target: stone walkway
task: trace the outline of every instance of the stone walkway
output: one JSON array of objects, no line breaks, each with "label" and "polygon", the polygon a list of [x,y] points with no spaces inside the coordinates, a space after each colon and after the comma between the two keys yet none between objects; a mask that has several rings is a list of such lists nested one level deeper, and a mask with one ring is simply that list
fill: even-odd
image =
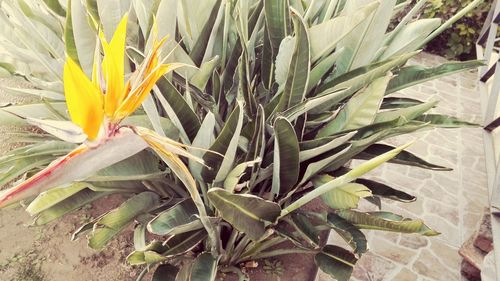
[{"label": "stone walkway", "polygon": [[[476,230],[484,209],[488,204],[487,187],[487,180],[481,128],[465,128],[461,129],[438,129],[415,133],[409,136],[395,138],[386,142],[395,145],[400,145],[412,140],[418,140],[409,150],[432,163],[453,168],[451,172],[432,171],[423,169],[391,164],[386,164],[370,173],[370,177],[417,196],[417,201],[412,203],[401,203],[388,200],[383,201],[382,210],[394,212],[410,218],[421,218],[432,228],[442,233],[439,237],[424,237],[417,235],[404,235],[386,232],[366,231],[370,251],[361,258],[355,269],[352,280],[363,281],[391,280],[398,281],[427,281],[434,280],[445,281],[462,280],[460,273],[461,258],[458,253],[458,249],[472,234]],[[476,89],[476,73],[471,71],[428,82],[402,91],[398,96],[405,96],[427,101],[436,100],[440,101],[434,112],[455,116],[467,121],[478,123],[482,122],[479,93]],[[445,62],[443,58],[424,53],[419,55],[412,63],[430,66]],[[319,280],[323,281],[332,280],[321,274]]]}]

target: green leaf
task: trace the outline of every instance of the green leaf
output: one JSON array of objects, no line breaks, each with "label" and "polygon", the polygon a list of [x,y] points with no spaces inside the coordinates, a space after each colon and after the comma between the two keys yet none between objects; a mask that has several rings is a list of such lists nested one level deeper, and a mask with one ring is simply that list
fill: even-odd
[{"label": "green leaf", "polygon": [[275,203],[250,194],[232,194],[229,192],[220,188],[213,188],[208,191],[208,197],[210,201],[219,212],[221,217],[240,231],[245,233],[253,240],[258,240],[265,232],[266,223],[273,223],[279,215],[281,209],[279,205]]},{"label": "green leaf", "polygon": [[[205,117],[197,134],[192,143],[192,146],[199,149],[189,149],[189,152],[198,157],[203,158],[205,154],[210,153],[200,149],[207,149],[212,145],[214,141],[215,117],[213,113],[207,112]],[[189,168],[194,178],[203,182],[203,178],[201,173],[203,169],[203,165],[194,160],[189,159]]]},{"label": "green leaf", "polygon": [[184,135],[189,141],[193,140],[201,125],[199,120],[196,114],[189,106],[186,101],[178,91],[164,75],[163,77],[158,80],[157,85],[159,92],[155,91],[156,96],[165,110],[169,118]]},{"label": "green leaf", "polygon": [[379,109],[387,86],[392,76],[388,75],[387,76],[374,80],[369,86],[355,94],[339,112],[335,118],[318,131],[317,137],[322,137],[330,135],[346,130],[352,130],[372,124]]},{"label": "green leaf", "polygon": [[305,149],[301,150],[299,154],[300,158],[300,163],[310,159],[332,150],[346,143],[356,134],[355,130],[354,132],[350,132],[344,135],[338,135],[327,138],[323,138],[312,141],[304,142],[300,144],[301,148],[307,143],[311,144],[313,145],[314,141],[323,140],[327,140],[332,139],[324,144],[321,144],[318,142],[313,146],[309,149]]},{"label": "green leaf", "polygon": [[480,127],[481,125],[464,121],[459,119],[455,117],[445,115],[437,114],[424,114],[414,119],[414,120],[429,123],[434,126],[440,128],[453,128],[474,127]]},{"label": "green leaf", "polygon": [[282,40],[289,34],[289,9],[287,0],[264,0],[264,8],[267,30],[269,35],[270,41],[274,56],[275,57],[276,55]]},{"label": "green leaf", "polygon": [[336,214],[346,220],[352,223],[357,227],[363,229],[369,229],[387,231],[405,233],[417,233],[426,236],[433,236],[441,234],[431,229],[420,220],[416,220],[404,219],[398,216],[388,216],[385,214],[385,218],[377,216],[377,213],[365,213],[349,210],[336,211]]},{"label": "green leaf", "polygon": [[205,89],[207,83],[212,76],[212,74],[216,68],[219,64],[220,60],[218,56],[215,56],[215,57],[208,61],[203,63],[195,74],[191,78],[190,82],[195,86],[202,90]]},{"label": "green leaf", "polygon": [[222,154],[224,157],[214,153],[206,153],[203,158],[207,166],[203,168],[202,175],[206,182],[211,182],[213,181],[218,182],[224,180],[227,175],[230,171],[235,160],[235,156],[237,151],[238,143],[242,127],[243,119],[243,112],[241,104],[238,101],[238,103],[226,122],[222,130],[209,150]]},{"label": "green leaf", "polygon": [[294,187],[297,182],[299,174],[299,145],[295,131],[291,124],[284,118],[277,118],[274,125],[275,139],[273,170],[272,192],[273,196],[285,194]]},{"label": "green leaf", "polygon": [[391,57],[397,55],[404,53],[413,51],[419,48],[422,41],[433,31],[440,25],[441,19],[436,18],[428,19],[420,19],[412,22],[408,24],[399,31],[394,37],[390,43],[385,49],[383,54],[379,59],[386,59]]},{"label": "green leaf", "polygon": [[218,258],[216,258],[210,253],[202,253],[195,259],[191,269],[191,276],[190,281],[215,281],[217,273]]},{"label": "green leaf", "polygon": [[299,103],[304,99],[309,79],[310,69],[310,62],[309,39],[305,24],[300,16],[294,13],[293,12],[292,17],[294,25],[295,35],[295,45],[291,60],[283,93],[276,108],[276,112],[282,112],[291,107]]},{"label": "green leaf", "polygon": [[403,118],[405,120],[412,120],[418,117],[426,112],[432,108],[437,104],[437,101],[431,101],[425,103],[409,107],[392,110],[386,111],[381,112],[377,114],[373,123],[381,123],[388,122]]},{"label": "green leaf", "polygon": [[387,198],[403,202],[412,202],[416,200],[416,197],[399,190],[393,188],[389,186],[382,183],[378,182],[372,180],[359,178],[355,182],[365,186],[370,189],[373,195],[381,196]]},{"label": "green leaf", "polygon": [[294,227],[303,234],[303,236],[309,243],[315,247],[319,245],[320,241],[319,239],[320,233],[316,230],[314,226],[309,219],[309,218],[302,214],[298,213],[292,215],[292,219],[294,224]]},{"label": "green leaf", "polygon": [[55,13],[60,16],[64,17],[66,16],[66,12],[59,2],[59,0],[43,0],[44,3]]},{"label": "green leaf", "polygon": [[[37,103],[35,104],[19,105],[15,105],[4,107],[0,109],[0,121],[2,125],[11,126],[25,126],[29,125],[24,118],[20,118],[17,116],[25,117],[29,117],[41,119],[57,119],[57,117],[49,110],[45,104],[41,103]],[[65,102],[50,103],[58,112],[66,112],[67,108]]]},{"label": "green leaf", "polygon": [[367,241],[365,235],[357,228],[352,224],[333,213],[329,213],[327,216],[327,221],[330,226],[351,246],[356,253],[360,254],[360,255],[368,251],[367,245]]},{"label": "green leaf", "polygon": [[54,188],[44,192],[37,196],[28,206],[25,210],[32,216],[41,212],[49,208],[70,197],[84,189],[89,187],[89,184],[81,182],[77,182],[65,187]]},{"label": "green leaf", "polygon": [[166,256],[172,256],[179,255],[191,250],[207,237],[207,232],[203,229],[179,234],[174,236],[162,244],[166,247],[166,251],[162,253]]},{"label": "green leaf", "polygon": [[345,16],[339,16],[316,25],[312,25],[308,30],[310,36],[311,54],[311,61],[315,62],[323,56],[329,53],[336,47],[337,43],[353,30],[357,26],[366,19],[367,13],[371,13],[368,9],[358,10],[358,14],[351,17]]},{"label": "green leaf", "polygon": [[217,30],[219,24],[217,22],[218,15],[221,8],[223,12],[224,6],[221,6],[221,0],[216,0],[213,5],[209,16],[207,20],[203,25],[203,27],[199,34],[193,47],[190,53],[190,56],[196,65],[200,65],[203,61],[205,53],[207,50],[208,44],[212,33],[212,29],[216,28]]},{"label": "green leaf", "polygon": [[[72,60],[78,64],[79,64],[78,55],[75,42],[75,37],[73,33],[73,28],[72,21],[71,12],[67,13],[66,21],[64,31],[64,38],[66,53]],[[72,2],[76,0],[67,0],[67,7],[68,11],[72,11],[71,10]]]},{"label": "green leaf", "polygon": [[[321,197],[326,204],[330,207],[334,209],[348,209],[357,208],[360,198],[368,197],[372,195],[371,191],[365,186],[361,184],[353,183],[349,183],[338,187],[328,192],[321,195]],[[321,175],[314,178],[312,182],[315,187],[318,187],[334,179],[333,177],[326,175]]]},{"label": "green leaf", "polygon": [[354,267],[357,261],[356,257],[350,252],[340,247],[332,245],[327,245],[323,247],[321,252],[315,255],[315,262],[321,270],[329,275],[339,281],[349,281]]},{"label": "green leaf", "polygon": [[384,163],[396,156],[400,152],[408,147],[411,143],[404,145],[399,147],[381,155],[371,159],[359,165],[355,168],[345,174],[334,179],[317,187],[313,190],[298,199],[292,203],[282,210],[280,217],[283,217],[287,215],[306,204],[317,197],[323,194],[333,190],[338,187],[344,185],[353,181]]},{"label": "green leaf", "polygon": [[386,94],[392,93],[414,85],[418,84],[445,76],[451,75],[457,73],[470,69],[474,69],[485,64],[481,61],[472,61],[458,62],[451,62],[445,63],[436,67],[427,67],[416,65],[403,67],[390,82],[387,88]]},{"label": "green leaf", "polygon": [[163,264],[159,266],[158,266],[154,273],[152,277],[152,281],[176,281],[176,277],[179,270],[178,268],[172,265],[168,264]]},{"label": "green leaf", "polygon": [[71,12],[70,18],[71,17],[72,32],[75,50],[70,50],[70,52],[76,51],[79,64],[86,75],[90,78],[92,74],[96,44],[96,40],[97,36],[95,31],[89,24],[90,20],[86,9],[81,0],[72,0],[71,6],[68,9],[68,16]]},{"label": "green leaf", "polygon": [[[389,161],[391,163],[400,164],[419,167],[422,168],[441,171],[448,171],[452,170],[452,169],[430,163],[411,153],[407,151],[403,151]],[[372,144],[361,153],[354,157],[358,159],[363,159],[367,160],[387,152],[395,148],[389,145],[383,144]]]},{"label": "green leaf", "polygon": [[[163,235],[180,234],[176,230],[194,222],[198,221],[197,214],[197,210],[192,200],[186,199],[179,203],[164,211],[160,213],[153,219],[148,223],[147,227],[148,231],[154,234],[159,235]],[[202,224],[198,224],[198,228],[202,228]],[[196,229],[188,229],[188,231],[194,230]]]},{"label": "green leaf", "polygon": [[43,225],[53,221],[61,217],[66,214],[71,212],[96,200],[107,195],[111,194],[113,192],[96,192],[89,189],[83,189],[77,193],[61,201],[47,209],[44,210],[38,214],[34,219],[34,225]]},{"label": "green leaf", "polygon": [[405,108],[414,106],[422,104],[423,102],[419,100],[410,98],[396,97],[385,97],[380,108],[381,110],[390,109]]},{"label": "green leaf", "polygon": [[246,162],[244,162],[239,164],[229,173],[224,181],[224,189],[230,192],[234,192],[235,189],[241,177],[243,176],[246,169],[257,165],[260,164],[261,160],[260,158],[256,158],[258,159]]},{"label": "green leaf", "polygon": [[131,198],[125,202],[119,207],[111,211],[105,215],[96,222],[96,227],[90,235],[89,242],[89,246],[94,249],[101,249],[115,236],[119,233],[137,217],[156,207],[159,203],[159,197],[156,193],[150,192],[143,192]]},{"label": "green leaf", "polygon": [[350,150],[352,146],[348,143],[344,143],[338,147],[318,157],[320,160],[314,159],[310,161],[316,161],[309,164],[308,165],[300,182],[299,185],[305,184],[313,177],[333,163],[338,159],[344,155]]}]

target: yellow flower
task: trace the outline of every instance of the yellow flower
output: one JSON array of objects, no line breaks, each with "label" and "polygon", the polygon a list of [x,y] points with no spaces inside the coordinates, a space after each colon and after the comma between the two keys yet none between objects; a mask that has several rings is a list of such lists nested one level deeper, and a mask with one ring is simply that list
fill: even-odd
[{"label": "yellow flower", "polygon": [[140,106],[159,78],[168,72],[183,65],[177,64],[161,64],[159,57],[160,48],[167,38],[154,42],[152,50],[141,65],[130,77],[128,81],[124,81],[125,44],[128,15],[125,15],[119,24],[110,42],[107,42],[102,32],[99,35],[103,49],[104,55],[101,66],[98,59],[95,59],[93,68],[92,81],[88,78],[82,70],[71,58],[67,58],[64,68],[64,89],[69,113],[73,122],[81,127],[91,141],[96,139],[103,133],[107,136],[112,136],[120,121],[132,113]]}]

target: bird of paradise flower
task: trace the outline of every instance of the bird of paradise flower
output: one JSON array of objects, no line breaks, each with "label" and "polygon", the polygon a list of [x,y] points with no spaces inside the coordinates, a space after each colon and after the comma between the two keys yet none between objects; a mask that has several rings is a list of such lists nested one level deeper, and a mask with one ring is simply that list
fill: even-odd
[{"label": "bird of paradise flower", "polygon": [[[151,50],[144,60],[131,75],[129,79],[125,81],[124,65],[126,32],[128,16],[125,15],[120,22],[110,42],[106,41],[103,32],[98,33],[104,55],[101,61],[100,51],[97,47],[92,74],[92,80],[88,78],[79,66],[71,58],[67,58],[63,71],[64,89],[68,110],[74,127],[80,131],[83,138],[79,138],[82,143],[75,149],[66,155],[56,160],[39,172],[17,185],[0,193],[0,208],[7,206],[32,197],[52,188],[83,180],[100,170],[132,156],[149,147],[159,154],[164,161],[186,186],[195,202],[201,202],[196,187],[196,183],[185,165],[178,156],[183,156],[202,163],[203,161],[187,151],[186,146],[171,139],[161,136],[146,128],[119,125],[122,120],[133,113],[142,103],[152,89],[158,79],[170,71],[186,65],[177,63],[163,64],[160,59],[161,47],[167,37],[157,41],[155,35]],[[58,121],[47,120],[37,125],[46,130],[45,124]],[[204,217],[204,207],[199,205],[200,217]],[[153,35],[157,30],[156,21],[153,25]],[[53,133],[53,129],[46,132]]]}]

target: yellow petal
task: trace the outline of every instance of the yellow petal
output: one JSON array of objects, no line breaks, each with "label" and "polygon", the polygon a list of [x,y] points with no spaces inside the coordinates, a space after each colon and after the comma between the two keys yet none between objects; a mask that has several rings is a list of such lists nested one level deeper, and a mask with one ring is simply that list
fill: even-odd
[{"label": "yellow petal", "polygon": [[64,88],[68,110],[73,122],[81,127],[87,135],[90,140],[94,140],[97,136],[103,120],[103,102],[101,93],[96,87],[88,78],[81,69],[72,59],[68,57],[64,67]]},{"label": "yellow petal", "polygon": [[179,63],[174,63],[170,64],[166,64],[157,66],[153,72],[148,74],[148,76],[141,82],[139,86],[134,89],[123,102],[117,110],[113,118],[113,120],[119,121],[126,117],[135,111],[139,107],[150,92],[158,80],[165,74],[177,68],[185,66],[185,64]]},{"label": "yellow petal", "polygon": [[126,31],[127,27],[128,15],[126,14],[122,19],[117,28],[109,44],[105,40],[103,35],[101,35],[104,52],[103,67],[103,71],[106,82],[105,107],[105,115],[111,117],[124,98],[125,94],[124,89],[124,70],[125,48]]}]

